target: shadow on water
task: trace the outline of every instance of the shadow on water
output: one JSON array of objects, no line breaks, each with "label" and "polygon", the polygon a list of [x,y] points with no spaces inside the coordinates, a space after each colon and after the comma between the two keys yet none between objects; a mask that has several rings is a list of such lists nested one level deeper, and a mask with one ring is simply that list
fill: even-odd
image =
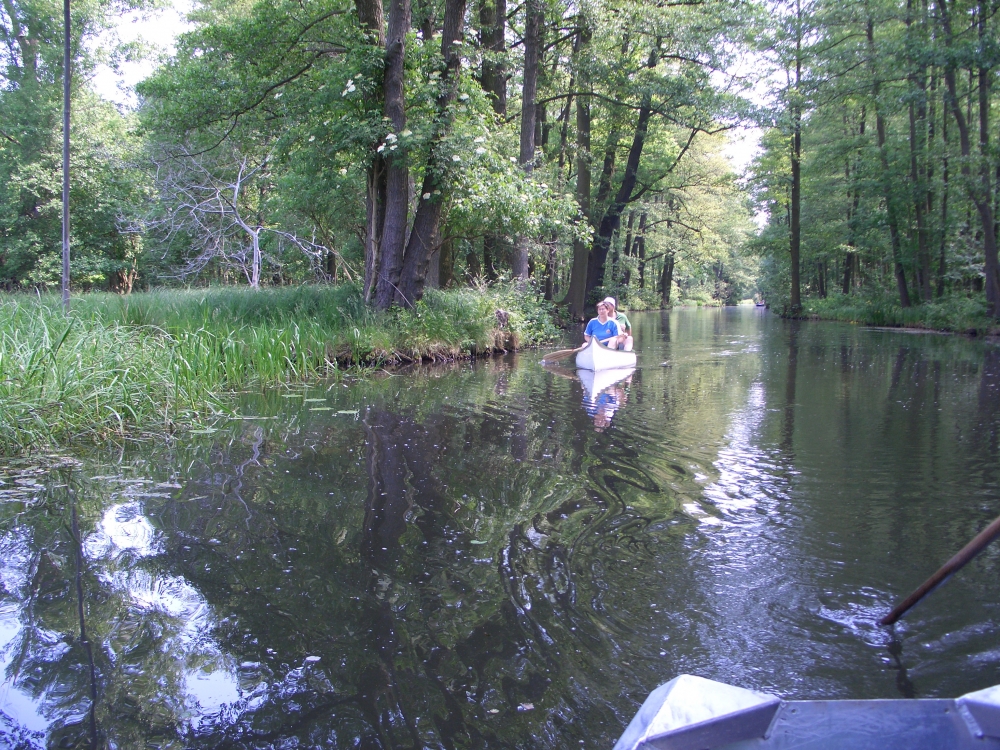
[{"label": "shadow on water", "polygon": [[536,354],[412,371],[353,384],[336,382],[245,397],[239,418],[183,440],[86,455],[82,469],[50,474],[28,461],[8,468],[0,485],[0,738],[13,747],[269,748],[274,747],[610,747],[649,690],[682,671],[795,697],[890,697],[901,694],[952,695],[991,684],[999,665],[990,634],[999,609],[992,594],[1000,553],[990,550],[890,633],[874,625],[888,608],[1000,509],[997,466],[999,355],[983,343],[785,322],[752,311],[682,311],[633,315],[641,366],[611,382],[538,367]]}]

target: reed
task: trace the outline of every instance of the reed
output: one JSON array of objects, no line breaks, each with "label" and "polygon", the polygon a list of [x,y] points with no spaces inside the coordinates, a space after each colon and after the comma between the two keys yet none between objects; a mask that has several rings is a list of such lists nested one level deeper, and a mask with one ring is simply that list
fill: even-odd
[{"label": "reed", "polygon": [[[0,299],[0,455],[13,455],[35,447],[121,438],[139,432],[163,433],[198,425],[225,412],[235,390],[329,377],[344,365],[383,365],[408,360],[452,358],[549,340],[558,335],[544,304],[512,288],[430,291],[414,310],[377,313],[365,306],[355,286],[309,286],[257,291],[242,289],[164,290],[128,296],[93,294],[75,298],[70,316],[63,315],[57,296],[8,296]],[[507,311],[505,327],[498,327],[497,309]]]}]

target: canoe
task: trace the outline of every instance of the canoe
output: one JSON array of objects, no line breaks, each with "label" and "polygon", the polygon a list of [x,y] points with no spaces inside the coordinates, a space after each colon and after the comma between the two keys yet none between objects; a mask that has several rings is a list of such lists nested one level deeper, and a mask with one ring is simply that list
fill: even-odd
[{"label": "canoe", "polygon": [[628,352],[612,349],[599,343],[596,338],[592,337],[590,343],[576,355],[576,368],[595,371],[627,367],[636,367],[636,354],[633,350]]}]

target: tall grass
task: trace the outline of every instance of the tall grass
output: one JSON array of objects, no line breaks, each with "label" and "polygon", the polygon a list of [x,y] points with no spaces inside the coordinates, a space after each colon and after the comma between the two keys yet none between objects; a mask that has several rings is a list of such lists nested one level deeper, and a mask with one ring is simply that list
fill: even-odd
[{"label": "tall grass", "polygon": [[907,327],[945,331],[986,333],[996,330],[997,323],[988,317],[985,299],[977,297],[952,296],[902,309],[897,300],[886,297],[866,297],[838,294],[825,299],[812,298],[805,301],[803,312],[820,318],[878,326]]},{"label": "tall grass", "polygon": [[[430,291],[414,310],[378,313],[365,306],[356,287],[309,286],[257,291],[235,288],[182,291],[164,290],[128,296],[95,294],[74,298],[70,316],[63,315],[57,296],[0,298],[0,455],[11,455],[33,447],[62,445],[74,440],[102,440],[140,431],[167,431],[194,425],[224,410],[230,393],[241,389],[331,376],[343,365],[383,364],[427,358],[449,358],[538,343],[559,335],[542,303],[511,288]],[[498,327],[497,309],[508,311],[506,325]]]}]

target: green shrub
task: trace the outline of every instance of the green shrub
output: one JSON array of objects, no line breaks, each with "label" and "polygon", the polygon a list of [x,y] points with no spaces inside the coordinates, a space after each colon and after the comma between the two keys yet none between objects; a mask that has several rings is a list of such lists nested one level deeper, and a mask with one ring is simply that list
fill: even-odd
[{"label": "green shrub", "polygon": [[894,298],[882,295],[878,296],[846,295],[838,294],[824,299],[808,298],[803,305],[803,313],[822,318],[877,326],[926,328],[935,330],[967,332],[972,331],[982,333],[990,330],[996,325],[987,315],[985,298],[956,295],[906,308],[902,308]]}]

